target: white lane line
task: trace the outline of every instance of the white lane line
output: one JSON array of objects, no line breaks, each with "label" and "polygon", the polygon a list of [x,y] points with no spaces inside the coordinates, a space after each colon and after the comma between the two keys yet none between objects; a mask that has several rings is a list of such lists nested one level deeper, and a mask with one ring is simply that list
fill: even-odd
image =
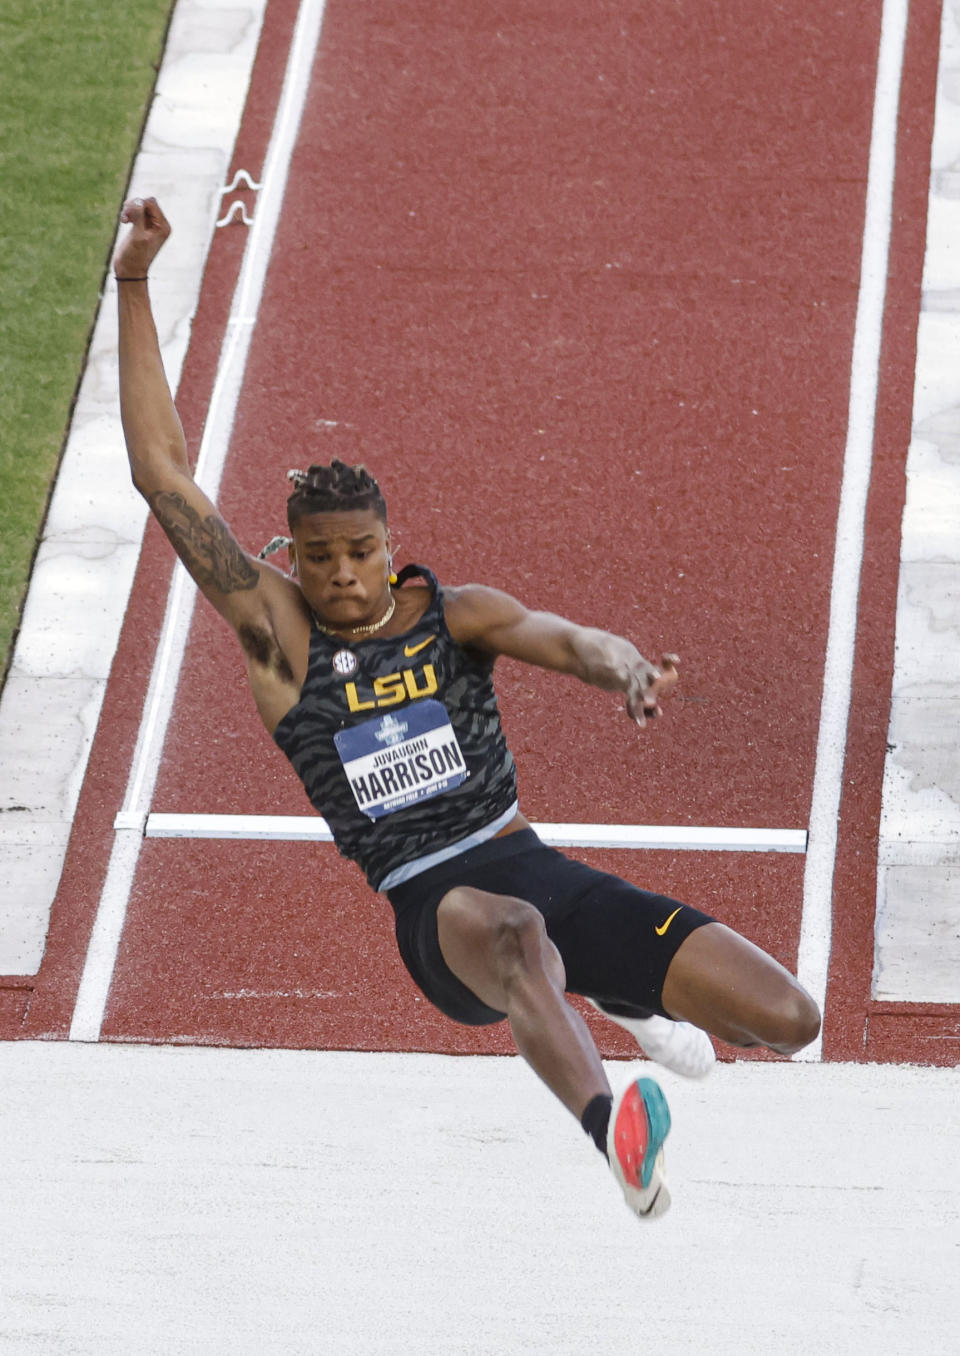
[{"label": "white lane line", "polygon": [[[733,851],[803,853],[806,849],[806,832],[802,830],[679,826],[616,825],[551,822],[542,822],[531,825],[550,846],[705,851]],[[318,816],[292,816],[152,813],[147,816],[121,811],[114,824],[117,831],[141,833],[150,838],[191,838],[329,842],[333,839],[327,823]]]},{"label": "white lane line", "polygon": [[[291,160],[306,99],[326,0],[302,0],[289,52],[282,93],[261,177],[263,184],[233,300],[197,464],[196,481],[215,499],[221,478],[250,345],[282,204]],[[124,813],[145,818],[152,797],[197,592],[183,567],[176,566],[124,801]],[[99,1038],[142,839],[140,829],[117,830],[84,967],[70,1030],[71,1040],[95,1041]]]},{"label": "white lane line", "polygon": [[[894,181],[898,108],[909,0],[885,0],[882,18],[867,186],[860,284],[852,358],[847,437],[838,517],[821,711],[811,806],[798,960],[798,977],[823,1010],[825,1001],[832,936],[832,902],[839,814],[855,654],[858,598],[863,557],[866,503],[870,483]],[[822,1037],[794,1058],[806,1061],[822,1058]]]}]

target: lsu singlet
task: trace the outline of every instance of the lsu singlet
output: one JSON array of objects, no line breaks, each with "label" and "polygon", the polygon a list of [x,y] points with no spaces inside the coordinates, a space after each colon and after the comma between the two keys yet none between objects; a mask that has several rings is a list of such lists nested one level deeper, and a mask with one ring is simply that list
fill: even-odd
[{"label": "lsu singlet", "polygon": [[516,800],[516,770],[502,731],[492,679],[493,658],[457,644],[447,629],[440,590],[435,576],[423,566],[409,565],[399,574],[398,586],[415,576],[425,579],[432,597],[423,617],[405,634],[383,638],[374,636],[350,643],[312,627],[307,675],[299,701],[278,724],[273,737],[300,777],[311,803],[326,819],[340,853],[358,863],[374,890],[399,868],[468,838],[508,812]]}]

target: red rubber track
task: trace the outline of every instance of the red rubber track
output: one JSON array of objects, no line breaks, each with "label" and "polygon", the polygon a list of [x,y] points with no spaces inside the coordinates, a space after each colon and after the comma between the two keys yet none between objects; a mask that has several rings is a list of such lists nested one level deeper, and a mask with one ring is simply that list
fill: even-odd
[{"label": "red rubber track", "polygon": [[[786,6],[543,2],[473,7],[418,0],[328,1],[321,42],[219,501],[238,537],[254,549],[282,528],[286,468],[337,455],[372,466],[387,492],[399,562],[423,560],[448,582],[479,579],[582,621],[630,634],[648,652],[679,650],[684,682],[661,727],[639,735],[607,695],[506,662],[498,670],[504,722],[520,768],[522,805],[530,819],[805,828],[809,814],[857,294],[879,17],[874,4]],[[144,844],[103,1033],[109,1039],[468,1051],[509,1049],[505,1032],[454,1027],[422,1001],[394,955],[388,907],[329,846],[153,841]],[[869,1003],[879,802],[889,701],[903,472],[909,433],[940,8],[930,0],[910,6],[880,404],[837,879],[836,927],[825,1033],[825,1056],[951,1062],[958,1010]],[[40,972],[18,1035],[65,1035],[122,794],[171,567],[169,547],[150,527]],[[203,602],[194,623],[153,808],[158,811],[298,814],[308,809],[298,782],[257,721],[233,636]],[[586,852],[577,855],[714,912],[791,966],[797,961],[803,858],[759,855]],[[197,447],[246,232],[217,232],[178,402],[192,447]],[[234,165],[260,170],[296,7],[271,0]],[[604,1026],[604,1053],[628,1049]]]}]

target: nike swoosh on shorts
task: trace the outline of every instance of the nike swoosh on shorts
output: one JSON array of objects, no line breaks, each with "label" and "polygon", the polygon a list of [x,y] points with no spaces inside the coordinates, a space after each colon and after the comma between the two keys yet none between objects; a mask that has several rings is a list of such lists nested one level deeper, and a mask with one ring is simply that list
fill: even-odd
[{"label": "nike swoosh on shorts", "polygon": [[662,937],[667,931],[674,919],[681,910],[682,905],[672,912],[662,926],[655,926],[655,931],[657,935]]}]

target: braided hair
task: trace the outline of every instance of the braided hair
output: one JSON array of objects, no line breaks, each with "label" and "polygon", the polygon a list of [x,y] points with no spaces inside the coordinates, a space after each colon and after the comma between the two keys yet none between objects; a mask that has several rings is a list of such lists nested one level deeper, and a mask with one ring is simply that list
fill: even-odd
[{"label": "braided hair", "polygon": [[341,512],[370,509],[386,524],[387,518],[386,504],[378,483],[362,465],[351,466],[335,458],[330,465],[311,465],[307,471],[290,470],[287,478],[292,482],[293,490],[287,502],[287,515],[290,531],[303,516],[318,512]]}]

